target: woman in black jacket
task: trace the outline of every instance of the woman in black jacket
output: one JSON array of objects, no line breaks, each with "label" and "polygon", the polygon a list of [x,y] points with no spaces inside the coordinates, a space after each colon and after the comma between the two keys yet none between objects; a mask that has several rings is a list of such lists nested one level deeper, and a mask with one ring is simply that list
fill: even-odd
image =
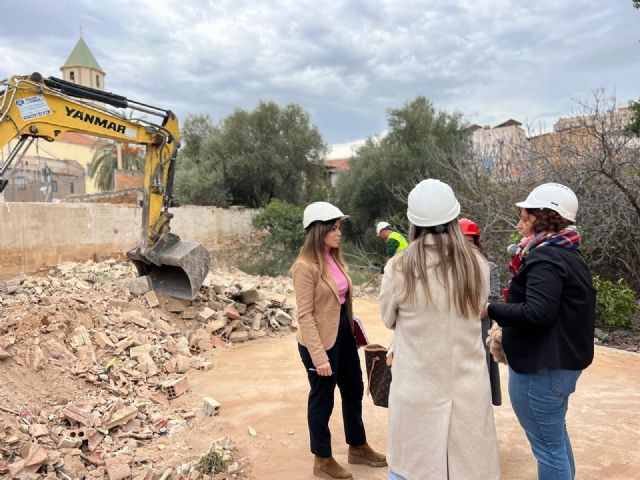
[{"label": "woman in black jacket", "polygon": [[574,225],[579,201],[568,187],[550,182],[533,190],[525,201],[516,204],[520,209],[520,219],[517,226],[524,236],[510,267],[513,277],[509,286],[506,303],[488,303],[485,311],[503,328],[502,341],[509,368],[509,394],[515,413],[529,440],[538,464],[538,480],[572,479],[576,476],[573,455],[565,421],[569,398],[581,373],[593,360],[594,348],[593,343],[595,308],[595,295],[590,272],[580,253],[580,236]]}]

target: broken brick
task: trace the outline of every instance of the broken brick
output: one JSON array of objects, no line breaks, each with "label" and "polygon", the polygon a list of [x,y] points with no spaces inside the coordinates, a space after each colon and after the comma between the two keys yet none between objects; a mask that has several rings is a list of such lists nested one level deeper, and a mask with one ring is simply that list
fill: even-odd
[{"label": "broken brick", "polygon": [[227,305],[225,308],[225,315],[232,320],[240,320],[241,317],[239,313],[236,308],[232,305]]},{"label": "broken brick", "polygon": [[215,316],[215,311],[207,307],[204,308],[204,309],[197,314],[197,319],[203,322],[207,322],[208,321],[214,316]]},{"label": "broken brick", "polygon": [[154,308],[159,307],[160,303],[155,292],[155,291],[152,290],[144,294],[144,296],[150,308]]},{"label": "broken brick", "polygon": [[111,340],[104,332],[95,332],[94,335],[94,340],[99,347],[104,349],[105,347],[114,348],[115,346],[114,344]]},{"label": "broken brick", "polygon": [[147,318],[146,319],[140,311],[135,310],[131,310],[123,313],[123,319],[127,322],[133,323],[143,328],[147,328],[150,322]]},{"label": "broken brick", "polygon": [[129,407],[124,407],[118,410],[112,414],[110,419],[107,422],[103,423],[102,428],[108,430],[117,426],[126,424],[130,419],[135,418],[138,413],[138,409],[134,406],[127,406]]},{"label": "broken brick", "polygon": [[161,384],[162,389],[166,392],[166,394],[169,399],[173,399],[178,397],[185,393],[188,389],[188,383],[187,378],[188,377],[184,376],[179,378],[166,381]]},{"label": "broken brick", "polygon": [[221,404],[211,397],[205,397],[203,400],[203,411],[206,416],[214,416],[218,414],[221,407]]},{"label": "broken brick", "polygon": [[109,480],[123,480],[127,479],[131,477],[131,470],[128,461],[119,456],[115,457],[109,458],[105,460],[107,472]]},{"label": "broken brick", "polygon": [[226,323],[225,319],[221,318],[222,319],[217,319],[210,322],[206,324],[204,328],[210,334],[211,334],[225,327]]}]

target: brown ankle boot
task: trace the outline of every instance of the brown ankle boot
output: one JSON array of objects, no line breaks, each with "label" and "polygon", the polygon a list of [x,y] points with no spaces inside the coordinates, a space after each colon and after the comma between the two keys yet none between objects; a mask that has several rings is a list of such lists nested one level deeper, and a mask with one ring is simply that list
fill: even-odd
[{"label": "brown ankle boot", "polygon": [[316,476],[327,480],[340,479],[346,480],[349,479],[353,479],[353,475],[337,463],[333,457],[326,458],[315,456],[314,462],[313,473]]},{"label": "brown ankle boot", "polygon": [[348,463],[353,464],[364,464],[373,467],[387,467],[386,456],[373,450],[366,442],[365,444],[358,446],[349,446],[348,459]]}]

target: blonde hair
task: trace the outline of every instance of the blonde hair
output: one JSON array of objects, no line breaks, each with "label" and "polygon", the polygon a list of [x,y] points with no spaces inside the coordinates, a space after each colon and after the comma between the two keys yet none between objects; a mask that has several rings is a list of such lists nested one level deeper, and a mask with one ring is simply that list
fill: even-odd
[{"label": "blonde hair", "polygon": [[[325,250],[324,237],[328,234],[339,219],[335,219],[326,222],[318,221],[312,223],[305,231],[305,240],[296,260],[302,259],[312,263],[318,264],[322,274],[327,273],[327,263],[325,257]],[[342,270],[346,272],[347,270],[345,262],[339,247],[330,249],[330,253]]]},{"label": "blonde hair", "polygon": [[409,232],[410,244],[403,252],[401,262],[397,262],[397,268],[403,272],[405,285],[404,301],[414,302],[416,295],[417,282],[421,280],[428,304],[433,303],[430,290],[430,279],[432,282],[433,269],[438,280],[444,285],[449,303],[455,307],[458,313],[464,317],[480,316],[486,281],[483,277],[477,248],[465,239],[457,220],[445,224],[443,233],[436,233],[436,228],[442,230],[443,226],[433,227],[421,227],[411,224]]}]

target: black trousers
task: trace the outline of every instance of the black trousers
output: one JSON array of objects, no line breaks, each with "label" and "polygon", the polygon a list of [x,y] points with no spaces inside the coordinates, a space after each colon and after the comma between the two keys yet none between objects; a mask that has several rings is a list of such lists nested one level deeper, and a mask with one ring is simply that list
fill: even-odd
[{"label": "black trousers", "polygon": [[345,307],[341,307],[339,330],[335,345],[326,351],[334,374],[330,376],[320,376],[314,371],[308,369],[316,369],[306,348],[298,344],[300,355],[308,376],[309,383],[311,388],[308,399],[308,420],[311,452],[320,457],[332,457],[331,440],[331,435],[329,427],[329,421],[334,405],[334,392],[337,384],[341,394],[343,423],[346,441],[349,445],[358,446],[367,442],[362,417],[362,402],[364,390],[361,367],[356,345],[349,323]]}]

